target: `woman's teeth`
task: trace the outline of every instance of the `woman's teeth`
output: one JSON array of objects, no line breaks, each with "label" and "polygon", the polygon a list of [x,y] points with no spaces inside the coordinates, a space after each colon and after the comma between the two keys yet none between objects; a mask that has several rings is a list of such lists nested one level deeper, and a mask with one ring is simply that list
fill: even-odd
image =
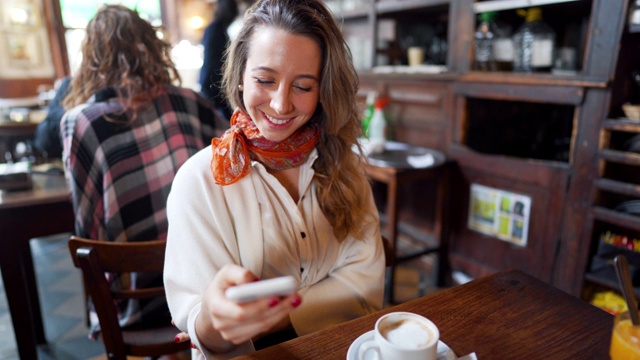
[{"label": "woman's teeth", "polygon": [[290,119],[285,119],[281,120],[274,118],[271,117],[267,115],[268,116],[266,116],[269,121],[277,125],[282,125],[290,121]]}]

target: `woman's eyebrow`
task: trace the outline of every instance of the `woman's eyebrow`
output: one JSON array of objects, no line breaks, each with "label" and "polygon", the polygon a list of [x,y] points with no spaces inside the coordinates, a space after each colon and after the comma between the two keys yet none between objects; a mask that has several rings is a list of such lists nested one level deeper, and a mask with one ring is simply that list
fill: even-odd
[{"label": "woman's eyebrow", "polygon": [[[263,71],[271,73],[277,73],[275,70],[269,67],[263,66],[256,66],[258,67],[251,68],[251,72],[259,71]],[[303,79],[308,79],[316,81],[319,81],[318,77],[311,74],[300,74],[295,77],[296,79],[305,78]]]},{"label": "woman's eyebrow", "polygon": [[306,74],[302,74],[298,76],[297,77],[297,78],[301,78],[308,79],[316,81],[319,81],[318,77],[314,76],[315,75]]}]

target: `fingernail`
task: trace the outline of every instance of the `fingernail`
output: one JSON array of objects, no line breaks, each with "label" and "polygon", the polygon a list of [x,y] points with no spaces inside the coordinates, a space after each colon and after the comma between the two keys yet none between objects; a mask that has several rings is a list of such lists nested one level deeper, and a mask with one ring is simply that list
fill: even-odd
[{"label": "fingernail", "polygon": [[294,308],[299,306],[301,303],[301,298],[297,296],[296,296],[292,298],[291,303],[291,304]]},{"label": "fingernail", "polygon": [[177,343],[181,342],[180,341],[180,337],[179,336],[175,336],[174,341]]},{"label": "fingernail", "polygon": [[191,342],[190,346],[192,349],[196,349],[196,345],[192,343]]},{"label": "fingernail", "polygon": [[279,299],[275,298],[273,298],[269,301],[268,305],[270,308],[274,307],[280,302]]}]

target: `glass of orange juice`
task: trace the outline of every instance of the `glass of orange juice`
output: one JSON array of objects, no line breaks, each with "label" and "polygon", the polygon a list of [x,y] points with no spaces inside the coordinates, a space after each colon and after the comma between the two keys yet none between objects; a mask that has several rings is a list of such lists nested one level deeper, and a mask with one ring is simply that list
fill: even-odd
[{"label": "glass of orange juice", "polygon": [[640,326],[634,326],[631,321],[630,316],[628,312],[624,312],[617,315],[614,320],[614,324],[610,349],[610,354],[611,360],[640,360]]}]

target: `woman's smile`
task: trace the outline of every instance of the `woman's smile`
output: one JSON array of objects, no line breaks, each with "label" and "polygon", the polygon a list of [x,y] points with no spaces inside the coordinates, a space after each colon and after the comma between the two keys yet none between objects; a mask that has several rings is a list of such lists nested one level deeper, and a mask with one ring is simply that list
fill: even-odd
[{"label": "woman's smile", "polygon": [[270,116],[265,113],[263,113],[264,117],[270,122],[274,125],[279,126],[285,125],[290,122],[294,120],[296,118],[290,118],[292,117],[286,118],[277,118]]}]

